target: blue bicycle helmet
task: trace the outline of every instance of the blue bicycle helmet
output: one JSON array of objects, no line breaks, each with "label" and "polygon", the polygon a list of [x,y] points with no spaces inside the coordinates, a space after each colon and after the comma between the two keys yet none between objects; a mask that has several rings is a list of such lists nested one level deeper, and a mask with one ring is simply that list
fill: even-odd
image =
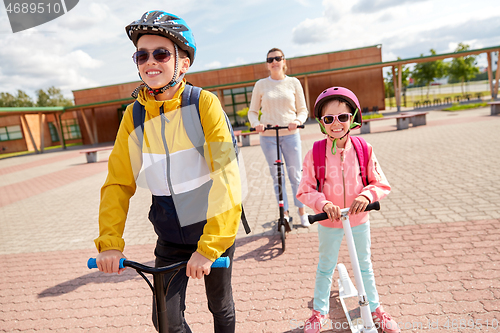
[{"label": "blue bicycle helmet", "polygon": [[176,15],[161,11],[150,11],[143,14],[140,19],[129,24],[125,29],[128,36],[137,48],[137,43],[140,37],[144,35],[158,35],[169,39],[174,43],[175,51],[175,64],[174,75],[170,83],[161,88],[155,89],[148,86],[145,82],[135,89],[131,96],[137,98],[139,91],[145,86],[151,95],[158,95],[182,81],[184,74],[177,77],[178,73],[178,47],[187,53],[190,60],[190,66],[193,64],[196,53],[196,46],[193,33],[185,21]]},{"label": "blue bicycle helmet", "polygon": [[191,65],[193,64],[196,53],[196,46],[194,36],[191,30],[185,21],[181,18],[173,14],[162,11],[149,11],[144,13],[140,19],[129,24],[125,29],[129,37],[136,47],[137,46],[137,42],[141,36],[146,34],[163,36],[171,40],[179,47],[188,53]]}]

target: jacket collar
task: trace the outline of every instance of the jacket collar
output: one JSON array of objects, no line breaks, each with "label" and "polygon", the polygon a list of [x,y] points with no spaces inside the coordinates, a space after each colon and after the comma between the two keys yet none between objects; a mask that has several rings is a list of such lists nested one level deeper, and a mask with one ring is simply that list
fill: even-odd
[{"label": "jacket collar", "polygon": [[164,112],[176,110],[181,107],[182,97],[182,93],[184,90],[186,82],[184,79],[181,83],[179,88],[172,99],[164,101],[157,101],[153,96],[149,94],[147,88],[144,88],[139,92],[137,100],[143,105],[148,113],[153,117],[160,116],[160,108],[163,104]]}]

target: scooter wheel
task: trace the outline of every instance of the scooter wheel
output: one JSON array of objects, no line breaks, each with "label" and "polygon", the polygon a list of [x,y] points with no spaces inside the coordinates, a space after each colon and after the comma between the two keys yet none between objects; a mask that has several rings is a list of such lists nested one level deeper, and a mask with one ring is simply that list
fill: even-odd
[{"label": "scooter wheel", "polygon": [[286,241],[285,243],[286,235],[285,226],[282,224],[280,227],[280,231],[282,244],[282,248],[283,252],[285,251],[286,247]]}]

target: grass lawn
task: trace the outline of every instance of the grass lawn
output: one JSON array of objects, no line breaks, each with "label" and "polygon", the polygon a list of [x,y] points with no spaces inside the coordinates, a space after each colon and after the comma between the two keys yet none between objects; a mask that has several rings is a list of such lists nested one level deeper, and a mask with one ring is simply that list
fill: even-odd
[{"label": "grass lawn", "polygon": [[[426,95],[406,96],[406,107],[414,107],[414,103],[418,101],[421,103],[427,100],[433,101],[435,99],[439,99],[443,102],[446,97],[450,97],[453,101],[455,97],[462,94],[456,93],[452,94],[448,93],[449,94],[430,94],[428,99]],[[395,97],[385,98],[385,103],[386,109],[392,108],[396,107]],[[489,91],[481,92],[483,98],[491,95]],[[476,93],[469,93],[472,100],[477,98]],[[402,106],[404,106],[404,99],[402,95]]]},{"label": "grass lawn", "polygon": [[[0,154],[0,159],[8,158],[10,157],[26,155],[31,154],[36,152],[34,151],[21,151],[23,152],[18,152],[10,153]],[[57,146],[45,147],[44,150],[50,150],[59,148],[63,147],[60,145],[55,145]],[[78,146],[83,144],[81,143],[71,143],[66,145],[67,147]]]},{"label": "grass lawn", "polygon": [[485,102],[483,103],[477,103],[460,105],[457,103],[451,105],[453,106],[442,109],[444,111],[458,111],[472,109],[476,108],[487,107],[488,105],[489,104]]}]

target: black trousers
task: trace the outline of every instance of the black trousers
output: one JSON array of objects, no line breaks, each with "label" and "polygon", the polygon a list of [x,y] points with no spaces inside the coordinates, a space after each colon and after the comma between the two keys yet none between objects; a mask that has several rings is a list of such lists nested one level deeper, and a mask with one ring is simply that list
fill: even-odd
[{"label": "black trousers", "polygon": [[[230,258],[231,264],[229,268],[217,268],[211,269],[211,273],[204,277],[205,281],[205,287],[209,310],[212,314],[214,319],[214,332],[219,333],[234,333],[236,320],[234,303],[232,293],[231,279],[232,273],[232,264],[235,248],[234,244],[221,256],[226,256]],[[168,329],[166,332],[173,333],[192,333],[184,317],[184,312],[186,308],[185,300],[187,284],[189,279],[186,275],[186,269],[184,268],[179,271],[170,284],[166,297],[166,302]],[[155,267],[161,267],[188,260],[197,249],[197,245],[182,245],[165,242],[158,239],[155,251]],[[156,308],[156,303],[153,296],[153,313],[152,317],[154,326],[158,331]],[[171,275],[167,274],[164,277],[164,282],[166,287]]]}]

